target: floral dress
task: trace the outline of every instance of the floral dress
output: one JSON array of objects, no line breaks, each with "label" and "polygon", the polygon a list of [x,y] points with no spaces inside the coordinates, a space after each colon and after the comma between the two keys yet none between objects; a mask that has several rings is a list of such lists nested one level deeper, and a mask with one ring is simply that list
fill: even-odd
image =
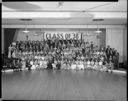
[{"label": "floral dress", "polygon": [[83,64],[84,64],[84,69],[87,69],[87,62],[85,60]]},{"label": "floral dress", "polygon": [[102,68],[103,62],[101,61],[99,61],[99,67],[98,65],[99,68],[97,69],[102,70]]},{"label": "floral dress", "polygon": [[91,67],[90,61],[87,61],[87,69],[90,69]]},{"label": "floral dress", "polygon": [[22,61],[22,70],[25,70],[26,66],[26,62],[24,58]]},{"label": "floral dress", "polygon": [[76,64],[73,62],[71,65],[71,69],[74,69],[72,70],[76,69]]},{"label": "floral dress", "polygon": [[84,68],[84,66],[83,61],[80,61],[79,68],[83,70]]},{"label": "floral dress", "polygon": [[8,58],[11,58],[11,53],[12,47],[9,47],[8,56]]}]

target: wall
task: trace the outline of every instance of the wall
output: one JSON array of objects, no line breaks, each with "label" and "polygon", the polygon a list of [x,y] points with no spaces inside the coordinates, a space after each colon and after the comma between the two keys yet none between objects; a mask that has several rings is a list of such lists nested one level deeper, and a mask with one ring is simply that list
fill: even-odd
[{"label": "wall", "polygon": [[[95,42],[93,43],[99,46],[105,46],[106,44],[106,29],[104,28],[100,29],[102,32],[98,34],[95,33],[96,29],[95,28],[91,28],[89,29],[85,29],[88,31],[83,31],[83,39],[86,41],[92,42],[90,41]],[[89,35],[87,35],[88,32]]]},{"label": "wall", "polygon": [[128,27],[124,28],[124,32],[123,43],[123,49],[124,57],[123,55],[124,59],[123,57],[125,63],[126,61],[127,63],[127,28]]},{"label": "wall", "polygon": [[36,40],[34,41],[39,40],[39,41],[43,40],[43,35],[42,34],[39,36],[35,36],[33,35],[37,33],[36,32],[40,30],[36,29],[33,29],[35,30],[31,29],[28,31],[30,31],[27,35],[26,33],[22,32],[24,29],[18,29],[15,35],[14,40],[15,41],[25,41],[26,40],[26,36],[28,35],[28,40]]},{"label": "wall", "polygon": [[123,29],[119,29],[118,27],[118,29],[114,28],[114,29],[109,28],[107,29],[106,30],[106,46],[109,45],[110,45],[110,47],[114,48],[118,51],[120,55],[119,60],[119,62],[123,62],[123,57],[124,55],[123,46],[124,48],[123,44],[123,40],[124,36]]}]

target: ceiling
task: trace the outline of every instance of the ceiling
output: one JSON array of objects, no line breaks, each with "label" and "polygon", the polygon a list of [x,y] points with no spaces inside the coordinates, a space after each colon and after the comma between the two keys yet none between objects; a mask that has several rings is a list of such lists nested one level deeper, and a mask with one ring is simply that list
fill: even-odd
[{"label": "ceiling", "polygon": [[[127,24],[127,0],[120,0],[117,2],[2,2],[2,24],[5,25],[13,24],[14,25],[22,25],[27,24],[23,21],[21,21],[18,19],[29,17],[27,18],[31,18],[26,14],[25,16],[26,11],[27,13],[31,12],[32,13],[31,17],[32,21],[29,22],[29,24],[44,25],[81,25],[85,24],[96,25],[94,24],[112,25]],[[36,12],[42,14],[45,12],[61,12],[59,13],[65,12],[69,12],[73,14],[77,12],[80,13],[84,14],[82,15],[78,14],[73,16],[69,18],[43,18],[42,15],[37,17],[37,15],[35,18]],[[87,18],[86,16],[82,16],[86,13],[93,15],[93,18]],[[104,21],[98,21],[96,22],[91,19],[99,19],[97,18],[104,19]],[[19,15],[20,16],[16,18],[15,16]],[[80,15],[79,16],[79,17],[76,16]],[[5,15],[6,12],[6,17]],[[12,14],[11,16],[9,15]],[[20,12],[20,14],[18,13]]]},{"label": "ceiling", "polygon": [[90,11],[108,11],[106,12],[111,11],[109,12],[114,11],[118,11],[116,12],[121,11],[121,12],[123,11],[127,11],[127,0],[120,0],[117,2],[64,2],[63,1],[62,6],[59,6],[59,2],[3,2],[2,5],[2,11],[87,11],[85,10]]}]

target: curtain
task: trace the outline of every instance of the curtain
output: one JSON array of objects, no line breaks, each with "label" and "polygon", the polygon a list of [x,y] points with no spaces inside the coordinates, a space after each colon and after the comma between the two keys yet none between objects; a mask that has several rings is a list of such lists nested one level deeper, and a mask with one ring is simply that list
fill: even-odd
[{"label": "curtain", "polygon": [[4,46],[5,54],[6,56],[8,53],[8,48],[13,41],[14,35],[15,37],[16,29],[17,28],[5,28],[4,31],[4,44],[5,48]]}]

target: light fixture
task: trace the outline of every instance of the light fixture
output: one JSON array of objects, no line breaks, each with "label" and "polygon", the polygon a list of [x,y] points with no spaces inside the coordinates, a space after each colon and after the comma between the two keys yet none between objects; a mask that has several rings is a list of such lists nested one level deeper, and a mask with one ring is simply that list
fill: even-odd
[{"label": "light fixture", "polygon": [[94,32],[98,34],[102,32],[98,27],[98,24],[97,26],[97,30]]},{"label": "light fixture", "polygon": [[39,29],[32,35],[37,36],[38,36],[42,34],[41,32],[43,31],[40,29]]},{"label": "light fixture", "polygon": [[95,33],[99,33],[98,34],[102,32],[103,31],[99,30],[99,27],[95,32]]},{"label": "light fixture", "polygon": [[64,2],[58,2],[58,7],[63,6]]},{"label": "light fixture", "polygon": [[97,20],[97,22],[102,21],[104,21],[104,19],[91,19],[96,22]]},{"label": "light fixture", "polygon": [[21,32],[27,33],[31,32],[27,30],[27,25],[25,29],[26,30],[24,30]]},{"label": "light fixture", "polygon": [[22,32],[27,33],[31,32],[27,30],[27,28],[24,28],[26,29],[22,31]]},{"label": "light fixture", "polygon": [[27,23],[28,21],[32,21],[32,19],[20,19],[21,21],[25,21],[26,25],[25,23],[26,26],[25,30],[24,30],[21,32],[27,33],[31,32],[27,30]]},{"label": "light fixture", "polygon": [[37,32],[36,34],[35,32],[34,36],[38,36]]}]

